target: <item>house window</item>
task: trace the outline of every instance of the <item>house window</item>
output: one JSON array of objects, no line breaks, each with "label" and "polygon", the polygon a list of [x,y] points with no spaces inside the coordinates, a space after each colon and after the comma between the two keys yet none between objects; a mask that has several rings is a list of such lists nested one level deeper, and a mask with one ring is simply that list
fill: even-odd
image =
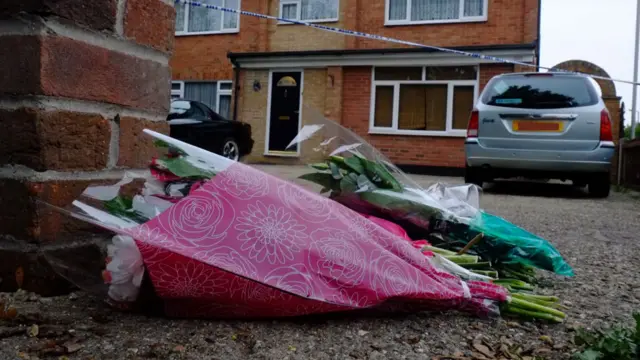
[{"label": "house window", "polygon": [[487,20],[487,16],[488,0],[386,0],[386,25],[422,24],[455,22],[464,22],[483,21]]},{"label": "house window", "polygon": [[218,95],[216,112],[220,115],[228,119],[230,118],[231,112],[232,87],[232,81],[219,81],[218,84]]},{"label": "house window", "polygon": [[181,98],[187,100],[198,101],[206,105],[223,117],[229,119],[231,114],[232,81],[204,82],[190,82],[174,81],[172,84],[171,96],[172,100]]},{"label": "house window", "polygon": [[[179,2],[176,6],[176,35],[194,35],[224,33],[233,33],[239,31],[239,15],[236,13],[227,12],[199,6],[193,6]],[[204,4],[215,5],[240,10],[240,0],[199,0]]]},{"label": "house window", "polygon": [[290,20],[294,20],[310,22],[323,22],[338,21],[339,15],[339,0],[280,0],[280,17]]},{"label": "house window", "polygon": [[449,136],[464,136],[469,118],[477,96],[478,72],[475,66],[430,66],[426,67],[376,67],[373,71],[373,75],[370,132],[384,134]]}]

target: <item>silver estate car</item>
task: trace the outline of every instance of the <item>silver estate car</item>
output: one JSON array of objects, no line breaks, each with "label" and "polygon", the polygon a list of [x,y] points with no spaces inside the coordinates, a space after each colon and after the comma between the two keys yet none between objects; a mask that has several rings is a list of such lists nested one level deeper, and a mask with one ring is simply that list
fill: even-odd
[{"label": "silver estate car", "polygon": [[558,72],[541,73],[516,73],[499,75],[491,79],[482,93],[470,117],[465,144],[466,167],[465,182],[481,186],[485,182],[500,178],[522,177],[532,179],[550,179],[571,180],[575,186],[583,187],[588,186],[589,193],[596,197],[608,197],[611,185],[610,174],[615,148],[612,137],[612,122],[601,96],[601,88],[591,77]]}]

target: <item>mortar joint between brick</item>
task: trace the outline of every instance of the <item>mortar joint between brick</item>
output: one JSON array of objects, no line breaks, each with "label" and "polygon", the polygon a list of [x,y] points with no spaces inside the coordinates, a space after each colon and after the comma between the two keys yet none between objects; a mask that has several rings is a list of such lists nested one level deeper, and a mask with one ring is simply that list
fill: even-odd
[{"label": "mortar joint between brick", "polygon": [[148,173],[148,169],[111,169],[95,171],[64,171],[48,170],[40,172],[22,165],[5,165],[0,167],[0,179],[6,179],[35,182],[58,181],[86,181],[109,180],[120,180],[126,176],[133,178],[138,178],[142,179],[147,178]]},{"label": "mortar joint between brick", "polygon": [[119,159],[119,153],[120,131],[120,116],[118,113],[110,122],[111,134],[109,146],[109,155],[107,165],[108,169],[112,169],[116,167]]},{"label": "mortar joint between brick", "polygon": [[123,36],[124,36],[124,21],[126,14],[126,1],[128,0],[118,0],[117,5],[116,21],[115,26],[115,30],[118,35]]},{"label": "mortar joint between brick", "polygon": [[93,32],[71,24],[63,23],[52,17],[40,20],[47,30],[59,36],[65,37],[109,50],[118,52],[141,59],[152,61],[165,65],[169,65],[169,55],[160,51],[118,37],[110,36],[101,33]]},{"label": "mortar joint between brick", "polygon": [[131,108],[114,104],[110,104],[92,101],[47,96],[5,97],[0,96],[0,109],[13,110],[24,108],[35,108],[47,111],[65,111],[82,113],[97,114],[107,118],[115,118],[115,116],[140,118],[156,122],[162,122],[166,121],[166,115],[159,113],[155,113]]}]

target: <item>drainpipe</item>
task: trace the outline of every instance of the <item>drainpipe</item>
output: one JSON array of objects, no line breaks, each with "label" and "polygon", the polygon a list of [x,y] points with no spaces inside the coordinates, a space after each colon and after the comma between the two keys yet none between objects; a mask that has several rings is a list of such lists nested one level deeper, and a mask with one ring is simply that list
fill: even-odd
[{"label": "drainpipe", "polygon": [[234,67],[235,73],[235,78],[234,82],[235,86],[233,90],[234,90],[232,94],[234,102],[233,116],[232,120],[237,121],[238,99],[238,95],[240,87],[239,80],[240,66],[236,59],[234,58],[229,59]]},{"label": "drainpipe", "polygon": [[540,72],[540,59],[541,37],[541,26],[542,4],[542,0],[538,0],[538,9],[537,30],[536,51],[536,63],[537,67],[535,71]]}]

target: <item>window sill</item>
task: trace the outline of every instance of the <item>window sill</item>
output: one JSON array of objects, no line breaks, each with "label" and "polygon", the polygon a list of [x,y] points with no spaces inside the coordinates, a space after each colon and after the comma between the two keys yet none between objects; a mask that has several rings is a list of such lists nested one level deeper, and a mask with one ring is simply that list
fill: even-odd
[{"label": "window sill", "polygon": [[466,137],[466,130],[437,131],[406,130],[400,130],[377,128],[369,128],[369,134],[376,135],[392,135],[415,136],[438,137],[445,137],[462,138]]},{"label": "window sill", "polygon": [[239,29],[230,29],[232,30],[216,31],[192,32],[187,32],[175,33],[175,37],[190,36],[211,35],[233,34],[235,34],[239,33]]},{"label": "window sill", "polygon": [[[335,23],[339,22],[339,21],[338,17],[334,19],[328,19],[308,20],[300,20],[290,19],[291,21],[295,21],[307,23]],[[277,25],[304,25],[302,24],[295,23],[291,22],[283,21],[279,21],[278,20]]]},{"label": "window sill", "polygon": [[385,21],[385,26],[399,26],[422,25],[449,24],[466,23],[474,23],[485,22],[488,20],[487,17],[474,17],[472,18],[457,19],[447,20],[437,20],[415,21],[400,20],[398,21],[388,21],[390,20]]}]

